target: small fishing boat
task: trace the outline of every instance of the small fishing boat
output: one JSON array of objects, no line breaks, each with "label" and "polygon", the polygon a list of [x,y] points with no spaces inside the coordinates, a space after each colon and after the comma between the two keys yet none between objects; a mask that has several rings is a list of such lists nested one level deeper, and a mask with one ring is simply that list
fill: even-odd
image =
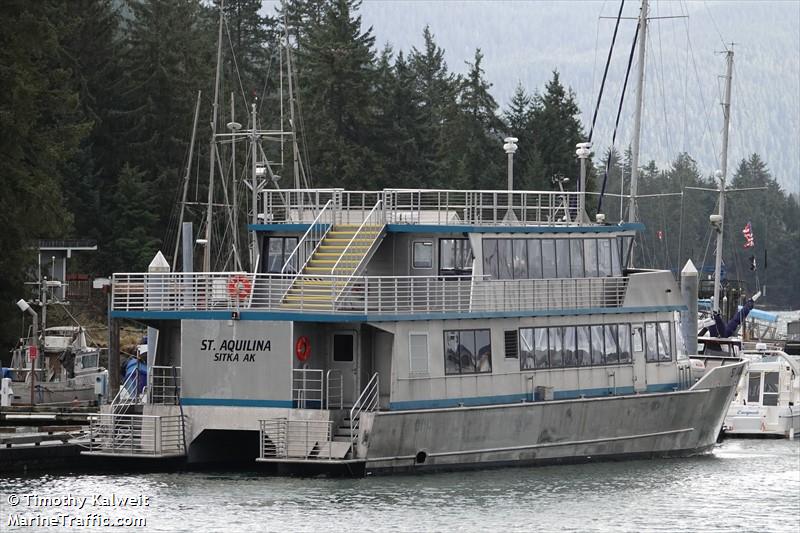
[{"label": "small fishing boat", "polygon": [[748,437],[779,437],[794,438],[800,431],[800,356],[793,356],[779,350],[768,349],[763,343],[757,350],[743,351],[742,356],[749,362],[737,389],[736,395],[727,413],[723,427],[726,435]]}]

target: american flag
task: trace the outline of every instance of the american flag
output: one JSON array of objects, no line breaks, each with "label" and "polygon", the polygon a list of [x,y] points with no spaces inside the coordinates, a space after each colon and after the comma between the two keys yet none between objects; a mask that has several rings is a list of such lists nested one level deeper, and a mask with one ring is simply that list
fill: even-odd
[{"label": "american flag", "polygon": [[742,231],[745,238],[744,248],[751,248],[755,246],[753,234],[752,227],[750,222],[748,222]]}]

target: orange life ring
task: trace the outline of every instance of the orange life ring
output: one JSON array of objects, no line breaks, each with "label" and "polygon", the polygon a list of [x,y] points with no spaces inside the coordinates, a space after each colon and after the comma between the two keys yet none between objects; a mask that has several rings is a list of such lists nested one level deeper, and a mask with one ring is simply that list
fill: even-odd
[{"label": "orange life ring", "polygon": [[231,297],[238,299],[245,299],[250,295],[252,288],[252,283],[248,277],[240,275],[230,277],[227,284],[227,289]]},{"label": "orange life ring", "polygon": [[296,356],[299,361],[304,362],[308,360],[311,353],[311,349],[310,342],[307,336],[300,336],[297,340],[295,344],[295,352]]}]

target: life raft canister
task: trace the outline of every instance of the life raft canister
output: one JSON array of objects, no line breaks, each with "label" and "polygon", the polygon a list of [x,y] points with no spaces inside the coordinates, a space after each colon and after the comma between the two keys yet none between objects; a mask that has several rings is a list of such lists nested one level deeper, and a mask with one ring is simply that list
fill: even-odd
[{"label": "life raft canister", "polygon": [[240,275],[230,277],[227,284],[227,289],[231,297],[238,299],[245,299],[250,295],[252,288],[252,284],[249,278]]},{"label": "life raft canister", "polygon": [[304,362],[308,360],[311,353],[311,349],[310,342],[307,336],[301,336],[296,340],[295,347],[295,352],[296,356],[299,361]]}]

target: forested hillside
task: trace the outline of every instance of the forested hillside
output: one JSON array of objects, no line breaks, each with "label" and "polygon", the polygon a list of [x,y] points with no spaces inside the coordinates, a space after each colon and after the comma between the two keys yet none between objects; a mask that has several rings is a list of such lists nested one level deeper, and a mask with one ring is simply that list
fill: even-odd
[{"label": "forested hillside", "polygon": [[[84,237],[97,239],[100,251],[81,259],[80,269],[96,275],[143,270],[158,249],[170,249],[176,235],[175,210],[185,171],[197,92],[202,90],[200,124],[191,174],[193,199],[202,204],[207,192],[211,105],[218,30],[218,7],[199,0],[0,1],[0,177],[2,181],[0,246],[0,344],[7,345],[19,332],[19,313],[12,303],[22,295],[25,270],[34,259],[37,238]],[[485,46],[494,47],[494,39],[477,37],[464,70],[451,68],[432,28],[419,27],[419,45],[403,48],[384,47],[386,39],[361,22],[359,1],[351,0],[295,0],[287,3],[286,12],[301,115],[297,122],[305,166],[313,187],[337,186],[359,190],[392,186],[479,189],[505,188],[506,171],[502,140],[507,134],[521,138],[515,166],[517,188],[552,189],[554,175],[569,176],[572,188],[579,168],[573,150],[589,131],[577,103],[594,97],[574,93],[563,65],[555,61],[542,84],[517,86],[507,105],[500,106],[491,79]],[[796,197],[789,197],[770,172],[770,158],[752,151],[730,163],[733,185],[765,185],[769,191],[730,198],[725,262],[731,275],[769,283],[768,303],[797,307],[800,241],[800,215]],[[246,112],[254,102],[264,124],[277,125],[280,117],[278,36],[284,32],[282,13],[264,10],[258,0],[226,0],[225,5],[222,88],[225,125],[233,105],[236,120],[247,124]],[[692,192],[682,197],[641,201],[642,220],[649,226],[639,247],[639,265],[675,268],[691,256],[697,263],[710,262],[708,217],[716,201],[712,193]],[[676,192],[687,186],[714,186],[694,161],[693,147],[683,150],[674,145],[670,164],[645,164],[641,193]],[[751,219],[759,254],[769,247],[769,268],[750,272],[739,229]],[[607,190],[617,191],[626,159],[612,153]],[[609,154],[602,152],[595,156],[590,187],[599,189]],[[619,209],[618,199],[606,198],[603,210],[612,220]],[[200,207],[189,208],[189,217],[199,221]],[[559,46],[570,50],[573,41],[565,37]]]}]

